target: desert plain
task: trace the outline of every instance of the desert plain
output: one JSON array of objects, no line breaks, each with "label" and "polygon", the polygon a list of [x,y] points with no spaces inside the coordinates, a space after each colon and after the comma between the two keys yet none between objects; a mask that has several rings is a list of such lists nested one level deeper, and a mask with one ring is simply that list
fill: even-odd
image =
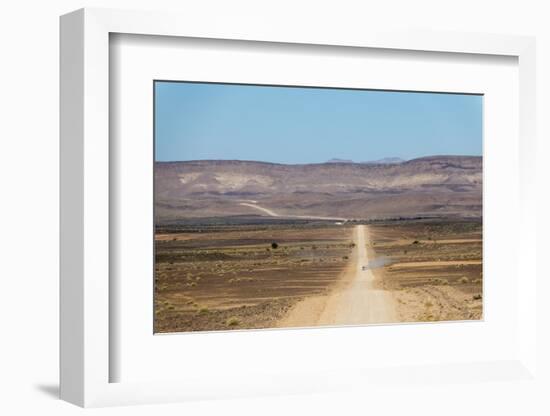
[{"label": "desert plain", "polygon": [[257,162],[215,161],[157,163],[155,167],[155,333],[353,325],[464,320],[481,320],[483,312],[481,157],[446,157],[419,158],[408,162],[372,164],[332,163],[309,165],[280,165]]}]

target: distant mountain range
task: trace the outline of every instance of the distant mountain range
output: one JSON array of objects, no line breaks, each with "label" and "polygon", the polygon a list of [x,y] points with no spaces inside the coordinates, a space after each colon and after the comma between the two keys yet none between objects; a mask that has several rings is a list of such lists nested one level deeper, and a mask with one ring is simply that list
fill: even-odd
[{"label": "distant mountain range", "polygon": [[398,157],[388,157],[382,159],[371,161],[362,162],[360,163],[371,164],[397,164],[405,162],[405,160]]},{"label": "distant mountain range", "polygon": [[[396,164],[405,162],[405,160],[398,157],[386,157],[388,158],[377,159],[379,160],[367,161],[359,162],[357,163],[367,164]],[[342,159],[334,158],[329,160],[325,163],[356,163],[352,160],[346,159]]]},{"label": "distant mountain range", "polygon": [[406,161],[396,158],[388,158],[370,162],[356,163],[339,159],[317,164],[290,165],[250,161],[222,160],[210,160],[174,162],[155,162],[155,197],[157,221],[172,220],[180,218],[243,215],[265,215],[270,212],[283,216],[318,216],[352,218],[356,219],[389,218],[400,216],[455,216],[480,217],[482,210],[482,158],[474,156],[431,156]]},{"label": "distant mountain range", "polygon": [[354,161],[353,160],[345,159],[333,158],[329,160],[325,163],[354,163]]}]

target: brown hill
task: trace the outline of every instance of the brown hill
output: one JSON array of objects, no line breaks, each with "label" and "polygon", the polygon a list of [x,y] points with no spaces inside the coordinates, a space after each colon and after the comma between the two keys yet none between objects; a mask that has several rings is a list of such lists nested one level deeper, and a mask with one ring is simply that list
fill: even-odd
[{"label": "brown hill", "polygon": [[[155,162],[155,177],[156,216],[158,221],[192,217],[248,215],[320,216],[362,219],[420,216],[460,216],[481,217],[482,189],[482,158],[467,156],[430,156],[401,163],[375,164],[349,163],[332,163],[289,165],[250,161],[223,160],[170,162]],[[254,206],[269,209],[264,211]]]}]

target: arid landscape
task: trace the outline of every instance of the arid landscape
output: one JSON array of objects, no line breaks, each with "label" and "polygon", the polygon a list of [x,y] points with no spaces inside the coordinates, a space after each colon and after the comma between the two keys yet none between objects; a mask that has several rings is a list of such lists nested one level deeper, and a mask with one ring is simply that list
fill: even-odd
[{"label": "arid landscape", "polygon": [[389,219],[434,216],[481,217],[482,157],[460,156],[434,156],[415,159],[399,163],[359,163],[332,161],[326,163],[294,165],[247,161],[226,160],[177,162],[157,162],[155,168],[155,180],[156,216],[157,224],[165,224],[191,218],[263,215],[289,217],[303,216],[308,218],[315,217],[334,219]]},{"label": "arid landscape", "polygon": [[367,163],[340,161],[309,165],[287,165],[237,161],[157,162],[155,168],[155,258],[155,332],[176,332],[437,321],[482,319],[482,276],[481,157],[440,156],[413,160]]},{"label": "arid landscape", "polygon": [[482,224],[480,219],[473,220],[443,219],[435,221],[411,221],[391,222],[369,226],[371,260],[386,263],[383,267],[376,268],[375,273],[379,287],[392,293],[396,302],[399,322],[414,322],[482,319],[482,292],[483,284],[482,261]]},{"label": "arid landscape", "polygon": [[156,333],[312,327],[445,321],[478,320],[483,319],[483,95],[472,94],[374,90],[346,88],[210,83],[183,81],[154,81],[154,220],[155,224],[154,329]]},{"label": "arid landscape", "polygon": [[183,231],[156,235],[156,331],[161,332],[170,331],[213,330],[239,328],[263,328],[276,327],[292,306],[301,299],[314,295],[324,295],[337,283],[353,251],[350,228],[319,224],[273,224],[268,222],[264,225],[210,226],[202,231]]}]

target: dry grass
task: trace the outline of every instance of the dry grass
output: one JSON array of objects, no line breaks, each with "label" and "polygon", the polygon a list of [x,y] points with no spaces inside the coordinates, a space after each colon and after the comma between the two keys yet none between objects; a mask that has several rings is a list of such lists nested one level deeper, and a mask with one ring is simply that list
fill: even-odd
[{"label": "dry grass", "polygon": [[232,317],[227,320],[227,326],[231,327],[235,327],[240,325],[240,323],[239,319],[235,317]]}]

